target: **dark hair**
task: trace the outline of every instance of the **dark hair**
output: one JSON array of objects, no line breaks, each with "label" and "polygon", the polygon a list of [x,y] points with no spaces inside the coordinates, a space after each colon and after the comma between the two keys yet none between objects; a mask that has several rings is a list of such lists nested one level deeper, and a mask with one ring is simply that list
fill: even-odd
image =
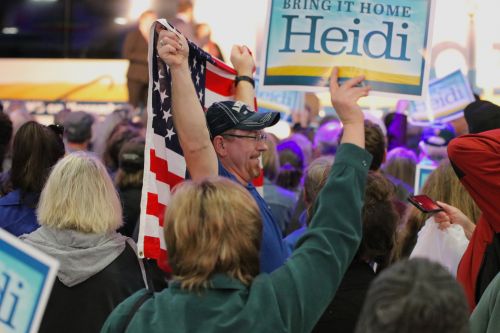
[{"label": "dark hair", "polygon": [[124,143],[134,138],[139,136],[139,131],[134,127],[128,124],[128,122],[123,122],[116,125],[112,132],[111,132],[107,141],[105,150],[103,156],[103,161],[108,170],[112,171],[116,171],[119,166],[119,153]]},{"label": "dark hair", "polygon": [[393,256],[396,242],[396,232],[399,221],[399,216],[393,204],[394,192],[394,186],[385,176],[378,172],[370,171],[367,178],[365,193],[365,200],[362,212],[363,216],[363,237],[357,255],[358,259],[377,262],[379,269],[382,269],[388,266]]},{"label": "dark hair", "polygon": [[302,177],[304,165],[304,156],[300,147],[294,140],[285,140],[280,143],[277,148],[278,150],[280,167],[277,179],[276,184],[282,187],[293,191],[297,189],[300,183]]},{"label": "dark hair", "polygon": [[3,163],[6,152],[7,153],[10,141],[12,136],[13,130],[13,125],[8,115],[7,115],[0,111],[0,172],[4,171],[3,170]]},{"label": "dark hair", "polygon": [[[365,148],[373,157],[372,162],[370,166],[370,170],[376,171],[380,169],[382,163],[383,163],[386,151],[386,139],[382,130],[380,126],[369,120],[365,119],[364,123],[365,133]],[[340,144],[343,134],[343,129],[340,135],[339,134],[338,142],[340,146]]]},{"label": "dark hair", "polygon": [[477,100],[467,105],[464,109],[464,117],[468,125],[469,133],[474,134],[486,131],[500,128],[500,106],[485,100]]},{"label": "dark hair", "polygon": [[452,275],[441,265],[422,258],[417,258],[396,263],[381,273],[372,283],[369,289],[355,332],[360,333],[368,332],[373,333],[418,333],[425,332],[456,333],[469,332],[469,326],[468,322],[469,312],[463,289]]},{"label": "dark hair", "polygon": [[20,127],[15,136],[13,143],[12,164],[10,178],[13,189],[19,189],[23,192],[27,192],[40,193],[49,175],[51,168],[65,153],[64,145],[62,139],[50,129],[34,121],[29,121]]},{"label": "dark hair", "polygon": [[370,166],[370,170],[375,170],[375,171],[379,169],[384,159],[386,150],[386,144],[385,137],[379,125],[374,123],[369,120],[365,120],[365,147],[368,152],[373,156],[372,162]]},{"label": "dark hair", "polygon": [[128,187],[135,188],[141,188],[143,184],[144,158],[145,140],[142,136],[138,136],[123,144],[119,153],[119,167],[115,176],[114,180],[116,187],[121,190]]}]

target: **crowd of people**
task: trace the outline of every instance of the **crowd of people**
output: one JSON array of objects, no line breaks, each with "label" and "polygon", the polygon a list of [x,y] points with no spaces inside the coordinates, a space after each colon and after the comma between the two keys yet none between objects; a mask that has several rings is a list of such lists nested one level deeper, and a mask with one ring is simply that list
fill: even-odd
[{"label": "crowd of people", "polygon": [[[116,111],[103,118],[79,110],[65,110],[57,114],[52,125],[43,125],[21,109],[0,111],[0,227],[59,261],[60,265],[41,323],[40,332],[451,332],[500,332],[499,294],[500,282],[500,229],[497,203],[500,197],[500,106],[478,99],[466,107],[463,114],[468,126],[467,135],[447,124],[424,129],[410,139],[404,114],[396,111],[380,120],[364,114],[358,100],[368,95],[372,87],[359,84],[365,79],[359,76],[338,84],[338,68],[332,68],[328,92],[337,116],[291,124],[292,134],[281,140],[266,130],[280,120],[279,112],[254,112],[255,88],[251,79],[235,80],[235,100],[220,101],[203,110],[191,79],[188,42],[184,36],[167,30],[160,31],[155,49],[169,68],[172,82],[172,116],[190,178],[175,187],[163,220],[164,235],[171,274],[164,273],[155,261],[138,258],[137,247],[145,153],[145,125],[125,111]],[[252,78],[255,65],[252,55],[245,46],[234,46],[229,59],[238,76]],[[435,199],[443,210],[433,214],[425,213],[408,203],[407,197],[417,192]],[[415,188],[416,165],[431,165],[434,169],[421,188]],[[252,183],[264,170],[263,195]],[[143,92],[133,96],[135,106],[144,105]],[[134,38],[148,39],[140,28]],[[146,12],[143,19],[154,20],[154,12]],[[206,26],[199,25],[199,33],[207,33]],[[136,43],[127,41],[129,53]]]}]

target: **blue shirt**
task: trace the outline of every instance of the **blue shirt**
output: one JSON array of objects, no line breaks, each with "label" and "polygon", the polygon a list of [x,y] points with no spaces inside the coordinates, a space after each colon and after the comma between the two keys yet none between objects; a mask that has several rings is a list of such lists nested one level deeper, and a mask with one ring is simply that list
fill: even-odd
[{"label": "blue shirt", "polygon": [[295,230],[287,236],[284,240],[284,241],[287,246],[289,251],[292,252],[295,248],[297,242],[307,230],[307,228],[305,225]]},{"label": "blue shirt", "polygon": [[264,199],[270,208],[272,214],[283,235],[284,235],[290,223],[297,201],[298,196],[297,193],[290,191],[273,183],[268,179],[264,177],[264,193],[263,191]]},{"label": "blue shirt", "polygon": [[[279,267],[283,265],[290,253],[287,248],[282,239],[280,230],[272,215],[271,211],[269,207],[257,190],[251,183],[246,185],[247,189],[258,204],[261,213],[263,225],[263,233],[260,254],[260,272],[270,273]],[[219,161],[219,176],[225,177],[239,183],[235,176],[225,169]]]},{"label": "blue shirt", "polygon": [[[15,190],[0,198],[0,228],[5,230],[16,236],[21,236],[19,235],[30,233],[39,227],[35,212],[35,208],[32,208],[21,202],[21,190]],[[31,193],[25,193],[24,202],[36,203],[38,200],[38,195]]]}]

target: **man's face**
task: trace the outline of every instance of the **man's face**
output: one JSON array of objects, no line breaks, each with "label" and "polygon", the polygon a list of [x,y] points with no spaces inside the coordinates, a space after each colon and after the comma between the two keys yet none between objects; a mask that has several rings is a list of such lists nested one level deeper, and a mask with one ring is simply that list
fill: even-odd
[{"label": "man's face", "polygon": [[268,149],[266,142],[262,137],[264,133],[260,131],[231,130],[222,134],[227,155],[224,159],[224,166],[231,172],[241,181],[248,183],[260,175],[260,170],[261,170],[259,157],[262,155],[260,154]]}]

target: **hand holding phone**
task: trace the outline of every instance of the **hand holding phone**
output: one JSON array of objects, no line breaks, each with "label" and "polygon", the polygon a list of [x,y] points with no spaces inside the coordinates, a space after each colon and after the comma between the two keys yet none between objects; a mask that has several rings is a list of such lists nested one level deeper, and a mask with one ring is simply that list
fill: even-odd
[{"label": "hand holding phone", "polygon": [[408,201],[421,211],[425,213],[433,213],[441,211],[443,211],[443,208],[438,205],[435,201],[426,195],[416,195],[414,196],[410,196],[408,197]]}]

